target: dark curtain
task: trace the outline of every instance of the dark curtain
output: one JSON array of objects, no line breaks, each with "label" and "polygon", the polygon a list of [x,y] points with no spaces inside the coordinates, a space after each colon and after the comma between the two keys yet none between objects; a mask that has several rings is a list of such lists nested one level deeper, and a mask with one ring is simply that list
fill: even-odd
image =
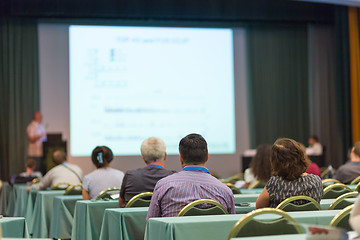
[{"label": "dark curtain", "polygon": [[309,105],[310,111],[310,133],[318,136],[320,141],[326,148],[326,163],[336,167],[342,164],[342,139],[340,135],[339,127],[337,118],[336,101],[334,97],[336,92],[335,85],[335,45],[334,28],[330,25],[318,25],[312,24],[308,26],[309,64],[309,93],[310,101]]},{"label": "dark curtain", "polygon": [[347,158],[347,154],[348,150],[352,145],[352,133],[351,110],[350,80],[350,64],[349,47],[348,8],[338,6],[335,10],[335,41],[336,53],[335,72],[335,93],[337,117],[337,122],[338,126],[339,136],[341,140],[341,157],[340,162],[345,162]]},{"label": "dark curtain", "polygon": [[247,41],[248,51],[248,83],[251,147],[255,148],[258,145],[262,143],[272,143],[279,137],[286,137],[294,139],[301,142],[306,143],[309,133],[308,74],[307,33],[307,29],[306,25],[256,25],[248,27]]},{"label": "dark curtain", "polygon": [[37,24],[36,20],[22,19],[0,19],[0,95],[1,103],[0,126],[0,169],[1,179],[6,179],[13,174],[24,170],[24,164],[26,157],[27,140],[26,127],[31,121],[33,112],[39,109],[39,84],[38,61],[38,47]]}]

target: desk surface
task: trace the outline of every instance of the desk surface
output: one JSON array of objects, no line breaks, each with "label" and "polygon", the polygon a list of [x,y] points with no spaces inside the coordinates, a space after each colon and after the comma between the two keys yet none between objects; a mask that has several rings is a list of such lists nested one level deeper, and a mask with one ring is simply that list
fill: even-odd
[{"label": "desk surface", "polygon": [[[233,240],[306,240],[307,234],[287,234],[285,235],[276,235],[268,236],[250,237],[232,238],[230,239]],[[357,236],[356,232],[352,232],[354,231],[348,233],[350,239],[355,237]]]},{"label": "desk surface", "polygon": [[[151,218],[147,223],[144,240],[156,240],[160,239],[173,240],[192,240],[205,239],[210,240],[227,239],[229,232],[238,220],[242,218],[245,214],[237,214],[233,215],[202,216],[182,217]],[[328,225],[332,219],[340,210],[329,210],[327,211],[312,211],[310,215],[309,212],[289,212],[288,214],[294,218],[297,222],[302,223],[315,224]],[[273,219],[273,215],[258,216],[263,219]]]}]

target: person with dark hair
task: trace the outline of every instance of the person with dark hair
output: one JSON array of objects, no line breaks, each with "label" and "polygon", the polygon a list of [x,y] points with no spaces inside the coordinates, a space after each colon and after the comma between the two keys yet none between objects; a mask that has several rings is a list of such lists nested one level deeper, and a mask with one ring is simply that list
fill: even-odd
[{"label": "person with dark hair", "polygon": [[348,184],[352,182],[356,177],[360,176],[360,142],[356,142],[353,147],[350,156],[350,161],[346,163],[337,169],[336,173],[336,179],[345,184]]},{"label": "person with dark hair", "polygon": [[[309,164],[309,161],[301,145],[297,142],[291,139],[285,138],[281,138],[276,140],[272,147],[270,161],[273,175],[267,183],[264,189],[256,201],[256,208],[275,207],[284,200],[293,196],[303,195],[308,196],[314,199],[318,202],[321,200],[323,193],[322,183],[320,177],[312,174],[308,174],[305,172]],[[303,204],[302,200],[294,203],[297,204]]]},{"label": "person with dark hair", "polygon": [[64,151],[58,150],[53,153],[52,160],[56,166],[49,170],[46,174],[40,181],[40,182],[29,187],[29,188],[33,188],[43,190],[49,187],[51,187],[59,183],[68,183],[72,185],[80,184],[83,177],[83,173],[80,167],[76,165],[68,163],[66,154]]},{"label": "person with dark hair", "polygon": [[166,153],[166,146],[163,140],[155,137],[151,137],[143,141],[141,145],[141,156],[147,167],[143,168],[139,168],[134,170],[127,171],[123,180],[120,193],[119,202],[119,206],[122,207],[134,196],[140,193],[147,192],[153,192],[155,186],[158,181],[159,180],[176,172],[164,169],[164,166],[167,154]]},{"label": "person with dark hair", "polygon": [[319,156],[323,154],[323,147],[319,142],[318,137],[316,135],[312,135],[308,140],[309,147],[307,148],[306,149],[306,154],[310,156]]},{"label": "person with dark hair", "polygon": [[[201,135],[197,134],[189,134],[179,142],[180,162],[183,168],[181,172],[173,174],[158,181],[155,187],[147,215],[147,219],[154,217],[168,217],[177,216],[181,209],[193,201],[201,199],[211,199],[221,203],[230,214],[235,213],[235,208],[234,197],[231,189],[214,177],[210,175],[209,171],[205,166],[205,165],[209,158],[207,146],[207,143]],[[205,208],[210,207],[205,204],[198,207]]]},{"label": "person with dark hair", "polygon": [[270,155],[271,149],[271,145],[267,144],[262,144],[257,147],[255,156],[252,159],[249,165],[249,168],[245,170],[244,176],[245,182],[244,188],[250,188],[258,181],[259,181],[264,184],[269,180],[271,176]]},{"label": "person with dark hair", "polygon": [[103,146],[97,146],[92,153],[91,159],[93,163],[97,168],[97,169],[85,176],[83,182],[83,190],[82,194],[83,196],[83,200],[95,199],[101,191],[114,187],[119,188],[121,187],[122,181],[125,174],[121,171],[110,167],[110,163],[113,159],[113,154],[110,148]]}]

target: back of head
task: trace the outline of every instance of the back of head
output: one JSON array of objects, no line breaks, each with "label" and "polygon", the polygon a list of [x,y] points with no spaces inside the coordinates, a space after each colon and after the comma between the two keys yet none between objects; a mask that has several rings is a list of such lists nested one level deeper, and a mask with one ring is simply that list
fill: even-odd
[{"label": "back of head", "polygon": [[197,134],[190,134],[181,139],[181,140],[179,144],[179,151],[182,158],[185,164],[190,165],[194,165],[203,164],[207,161],[208,157],[208,154],[207,143],[203,137],[201,135]]},{"label": "back of head", "polygon": [[31,158],[29,159],[25,162],[25,166],[26,168],[34,170],[36,168],[36,164],[34,160],[34,159]]},{"label": "back of head", "polygon": [[306,170],[309,164],[309,161],[303,149],[299,143],[291,139],[285,138],[281,138],[276,140],[272,147],[270,160],[273,174],[281,177],[287,180],[294,180],[300,177]]},{"label": "back of head", "polygon": [[262,144],[258,146],[256,150],[256,154],[252,159],[249,166],[250,167],[252,172],[257,179],[263,182],[265,182],[269,180],[271,176],[270,153],[271,155],[271,145],[267,144]]},{"label": "back of head", "polygon": [[164,160],[166,152],[166,146],[163,140],[159,138],[153,137],[147,138],[149,139],[144,140],[142,144],[141,145],[141,153],[144,159],[147,163],[150,163],[159,161]]},{"label": "back of head", "polygon": [[98,168],[104,167],[105,166],[113,160],[113,154],[110,148],[109,148],[105,146],[98,146],[93,150],[91,158],[94,165]]},{"label": "back of head", "polygon": [[353,153],[354,153],[356,157],[360,158],[360,142],[356,142],[354,145],[353,149]]},{"label": "back of head", "polygon": [[55,151],[53,155],[53,161],[55,165],[57,165],[61,164],[66,161],[66,153],[64,151],[60,150],[56,151]]}]

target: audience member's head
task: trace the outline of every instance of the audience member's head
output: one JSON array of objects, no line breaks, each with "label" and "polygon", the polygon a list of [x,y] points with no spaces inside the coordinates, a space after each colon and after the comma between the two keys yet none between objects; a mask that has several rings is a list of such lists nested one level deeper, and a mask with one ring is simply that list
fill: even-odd
[{"label": "audience member's head", "polygon": [[53,155],[53,159],[52,159],[55,165],[59,165],[66,161],[67,157],[65,152],[61,150],[58,150],[54,152]]},{"label": "audience member's head", "polygon": [[166,146],[163,140],[159,138],[154,137],[150,137],[142,142],[141,147],[141,153],[142,157],[146,163],[151,163],[165,160],[166,156]]},{"label": "audience member's head", "polygon": [[312,145],[318,142],[318,137],[315,135],[313,135],[309,137],[308,142],[309,145]]},{"label": "audience member's head", "polygon": [[201,135],[197,134],[190,134],[181,139],[179,146],[180,159],[182,159],[184,165],[197,165],[204,164],[208,159],[208,154],[207,143],[203,137]]},{"label": "audience member's head", "polygon": [[33,115],[33,120],[36,122],[41,123],[42,119],[42,114],[39,112],[35,112]]},{"label": "audience member's head", "polygon": [[113,154],[110,148],[109,148],[105,146],[98,146],[93,150],[91,158],[92,160],[92,161],[97,168],[99,168],[107,166],[113,159]]},{"label": "audience member's head", "polygon": [[271,175],[270,155],[271,153],[271,145],[267,144],[262,144],[258,146],[256,150],[256,154],[252,159],[249,166],[250,167],[252,172],[257,179],[262,182],[266,182],[270,179]]},{"label": "audience member's head", "polygon": [[351,156],[351,161],[360,161],[360,142],[357,142],[355,143],[350,156]]},{"label": "audience member's head", "polygon": [[291,139],[285,138],[281,138],[276,140],[272,147],[271,152],[271,156],[270,158],[273,175],[279,176],[287,180],[294,180],[300,177],[306,170],[309,164],[309,161],[303,149],[299,143]]},{"label": "audience member's head", "polygon": [[34,171],[36,167],[36,164],[34,160],[35,159],[29,158],[25,163],[25,167],[27,171],[35,172]]}]

